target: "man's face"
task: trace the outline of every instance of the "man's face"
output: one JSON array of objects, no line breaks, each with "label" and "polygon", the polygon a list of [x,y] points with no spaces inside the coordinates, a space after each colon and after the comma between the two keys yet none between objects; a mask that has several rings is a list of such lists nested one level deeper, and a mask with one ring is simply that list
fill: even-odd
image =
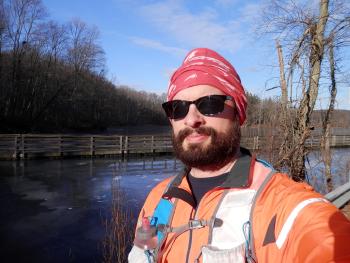
[{"label": "man's face", "polygon": [[[200,113],[194,104],[190,105],[188,113],[183,119],[172,119],[171,122],[173,129],[173,143],[175,152],[178,158],[183,161],[185,165],[198,168],[207,169],[214,169],[226,164],[230,160],[232,160],[233,156],[236,152],[239,146],[240,134],[240,129],[238,119],[233,101],[226,100],[223,112],[212,116],[206,116]],[[226,95],[221,91],[213,86],[205,85],[198,85],[183,90],[176,94],[173,100],[182,100],[193,101],[204,96],[213,95]]]}]

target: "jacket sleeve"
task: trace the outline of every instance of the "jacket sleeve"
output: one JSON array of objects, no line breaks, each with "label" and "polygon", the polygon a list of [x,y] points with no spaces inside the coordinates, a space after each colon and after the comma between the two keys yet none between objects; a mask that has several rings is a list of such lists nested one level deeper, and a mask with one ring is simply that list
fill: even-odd
[{"label": "jacket sleeve", "polygon": [[134,245],[131,250],[128,256],[128,262],[131,263],[151,263],[153,262],[151,258],[146,256],[145,251],[142,249]]},{"label": "jacket sleeve", "polygon": [[297,258],[296,262],[317,262],[321,263],[326,262],[350,262],[350,222],[334,205],[327,203],[315,203],[306,208],[297,219],[294,230],[290,238],[290,243],[296,240],[296,245],[294,248]]},{"label": "jacket sleeve", "polygon": [[350,222],[340,210],[330,203],[321,195],[313,191],[311,187],[304,183],[297,183],[289,179],[286,175],[280,174],[276,174],[261,193],[258,199],[253,215],[253,229],[254,245],[257,261],[261,263],[269,262],[302,263],[350,262]]}]

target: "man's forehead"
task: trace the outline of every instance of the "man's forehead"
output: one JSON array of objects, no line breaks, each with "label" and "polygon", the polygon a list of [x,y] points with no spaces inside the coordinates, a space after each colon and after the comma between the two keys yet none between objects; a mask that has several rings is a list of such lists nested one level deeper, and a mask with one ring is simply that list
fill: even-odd
[{"label": "man's forehead", "polygon": [[221,90],[213,86],[207,85],[198,85],[190,87],[189,87],[179,91],[173,98],[173,100],[195,100],[201,97],[211,95],[225,95]]}]

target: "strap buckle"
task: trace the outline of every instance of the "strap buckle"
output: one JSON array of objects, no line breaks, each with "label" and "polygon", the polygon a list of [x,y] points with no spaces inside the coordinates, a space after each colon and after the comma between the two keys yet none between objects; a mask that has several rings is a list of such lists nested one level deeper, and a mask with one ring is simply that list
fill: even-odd
[{"label": "strap buckle", "polygon": [[204,220],[190,220],[189,223],[189,228],[192,229],[197,229],[205,227],[206,223]]}]

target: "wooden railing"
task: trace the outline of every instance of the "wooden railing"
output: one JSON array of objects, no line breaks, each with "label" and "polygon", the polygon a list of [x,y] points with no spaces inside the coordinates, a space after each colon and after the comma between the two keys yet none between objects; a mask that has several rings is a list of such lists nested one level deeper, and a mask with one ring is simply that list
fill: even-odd
[{"label": "wooden railing", "polygon": [[329,193],[325,195],[326,199],[327,199],[333,203],[336,207],[341,208],[350,202],[350,175],[349,177],[349,182],[341,186]]},{"label": "wooden railing", "polygon": [[93,136],[87,135],[39,135],[25,134],[27,135],[14,134],[6,135],[2,134],[0,137],[0,158],[12,159],[36,157],[54,157],[77,156],[89,156],[123,154],[123,136],[115,135],[106,136],[94,135]]},{"label": "wooden railing", "polygon": [[124,136],[124,140],[123,151],[124,154],[135,153],[153,153],[172,152],[172,148],[171,137],[168,135],[135,135],[133,136]]},{"label": "wooden railing", "polygon": [[[148,154],[171,153],[172,151],[171,135],[137,135],[133,136],[111,135],[65,135],[55,134],[51,135],[39,134],[0,134],[0,159],[18,159],[40,157],[58,157],[81,156],[121,155],[138,154]],[[242,137],[241,141],[241,145],[251,150],[257,150],[263,147],[269,147],[272,149],[278,146],[279,137]],[[340,136],[331,136],[330,141],[331,147],[350,147],[350,135],[344,135]],[[320,137],[312,136],[306,142],[307,147],[320,147]]]},{"label": "wooden railing", "polygon": [[[279,143],[282,138],[277,136],[269,136],[263,137],[256,136],[252,137],[242,137],[241,142],[241,144],[245,146],[247,148],[253,150],[257,150],[267,146],[271,148],[272,149],[274,149],[280,145]],[[334,136],[330,136],[330,147],[350,147],[350,135],[332,135]],[[305,143],[306,146],[312,148],[320,148],[321,138],[322,137],[313,135],[308,138]]]}]

